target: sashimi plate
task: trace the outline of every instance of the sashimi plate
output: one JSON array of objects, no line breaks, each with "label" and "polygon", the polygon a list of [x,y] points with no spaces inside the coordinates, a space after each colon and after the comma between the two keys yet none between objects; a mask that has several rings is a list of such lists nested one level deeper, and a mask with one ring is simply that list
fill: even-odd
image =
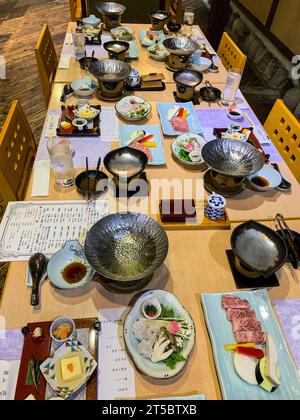
[{"label": "sashimi plate", "polygon": [[[158,43],[162,43],[164,41],[165,37],[163,31],[150,31],[142,30],[140,31],[139,32],[139,36],[141,44],[148,47],[154,45],[157,40]],[[150,40],[147,36],[147,32],[152,32],[157,33],[157,38],[152,40]]]},{"label": "sashimi plate", "polygon": [[224,346],[228,344],[237,343],[232,330],[231,322],[227,320],[226,312],[221,305],[222,296],[226,294],[201,294],[201,300],[206,322],[213,350],[215,363],[223,398],[227,400],[300,400],[300,380],[293,360],[290,354],[284,337],[271,305],[267,290],[258,290],[256,291],[230,293],[230,295],[237,296],[248,301],[255,312],[258,320],[262,323],[262,329],[273,337],[277,349],[281,376],[281,383],[273,393],[269,393],[258,386],[249,384],[241,379],[235,371],[232,352],[224,350]]},{"label": "sashimi plate", "polygon": [[152,147],[147,149],[151,152],[152,159],[148,161],[148,165],[152,165],[156,166],[163,165],[167,162],[166,161],[162,141],[160,129],[159,125],[145,125],[141,126],[135,125],[120,125],[120,138],[119,142],[121,147],[130,146],[129,141],[132,134],[137,131],[145,131],[147,135],[153,135],[153,139],[151,139],[151,142],[155,143],[157,147]]},{"label": "sashimi plate", "polygon": [[[139,372],[148,377],[156,379],[168,379],[177,376],[185,368],[193,349],[195,342],[195,329],[193,320],[177,298],[172,294],[166,291],[160,290],[150,290],[141,295],[137,300],[125,319],[124,328],[124,338],[127,351],[135,366]],[[133,326],[136,321],[142,317],[142,307],[145,302],[153,299],[157,299],[161,305],[172,308],[177,319],[178,318],[184,318],[190,326],[190,332],[189,339],[183,341],[183,346],[180,353],[184,358],[185,360],[176,362],[176,366],[172,369],[163,362],[161,361],[154,363],[150,359],[139,353],[138,348],[139,341],[136,337],[133,331]]]},{"label": "sashimi plate", "polygon": [[174,103],[158,103],[157,108],[161,123],[163,133],[167,136],[177,136],[183,133],[174,129],[172,125],[168,118],[170,109],[176,106],[178,107],[180,104],[180,107],[185,109],[189,112],[186,120],[189,128],[188,132],[190,133],[201,134],[203,131],[201,124],[194,109],[192,102],[180,103]]}]

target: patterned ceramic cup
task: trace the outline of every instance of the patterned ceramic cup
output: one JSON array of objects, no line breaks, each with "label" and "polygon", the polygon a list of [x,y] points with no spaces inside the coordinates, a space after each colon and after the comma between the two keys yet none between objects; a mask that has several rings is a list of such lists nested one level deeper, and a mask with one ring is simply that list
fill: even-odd
[{"label": "patterned ceramic cup", "polygon": [[205,215],[208,219],[216,221],[220,220],[224,215],[225,211],[226,201],[226,199],[222,196],[213,192],[211,196],[209,197],[205,210]]}]

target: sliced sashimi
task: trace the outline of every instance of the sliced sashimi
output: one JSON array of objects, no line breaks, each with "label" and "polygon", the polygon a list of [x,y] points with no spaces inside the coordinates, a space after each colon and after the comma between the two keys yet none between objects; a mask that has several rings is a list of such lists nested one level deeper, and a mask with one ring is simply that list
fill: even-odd
[{"label": "sliced sashimi", "polygon": [[234,332],[247,331],[256,331],[261,332],[261,323],[255,319],[256,320],[254,320],[250,318],[240,318],[236,319],[233,319],[232,323]]},{"label": "sliced sashimi", "polygon": [[227,317],[229,321],[233,321],[231,320],[236,319],[248,318],[256,320],[256,315],[254,310],[246,309],[238,309],[228,308],[227,311]]},{"label": "sliced sashimi", "polygon": [[145,147],[138,142],[136,141],[132,141],[134,142],[130,143],[130,147],[134,148],[141,151],[146,154],[147,157],[149,162],[152,160],[152,155],[150,150],[146,147]]},{"label": "sliced sashimi", "polygon": [[266,335],[264,332],[252,331],[237,331],[235,334],[237,340],[239,344],[252,342],[256,344],[264,344],[266,340]]},{"label": "sliced sashimi", "polygon": [[174,130],[180,132],[186,133],[189,132],[189,127],[187,121],[185,120],[180,117],[173,117],[170,122]]}]

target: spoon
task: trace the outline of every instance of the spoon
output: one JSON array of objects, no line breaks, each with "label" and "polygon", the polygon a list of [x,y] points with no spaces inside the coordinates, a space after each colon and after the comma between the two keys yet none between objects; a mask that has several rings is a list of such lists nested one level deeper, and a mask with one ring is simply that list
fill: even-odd
[{"label": "spoon", "polygon": [[41,280],[46,269],[47,263],[47,259],[44,254],[40,253],[35,253],[30,259],[28,264],[33,283],[32,286],[31,305],[34,306],[38,306],[39,304],[39,288]]},{"label": "spoon", "polygon": [[[280,191],[290,191],[292,187],[292,184],[288,181],[282,176],[282,181],[281,183],[276,189]],[[271,163],[271,164],[275,170],[279,172],[282,175],[278,165],[277,163]]]}]

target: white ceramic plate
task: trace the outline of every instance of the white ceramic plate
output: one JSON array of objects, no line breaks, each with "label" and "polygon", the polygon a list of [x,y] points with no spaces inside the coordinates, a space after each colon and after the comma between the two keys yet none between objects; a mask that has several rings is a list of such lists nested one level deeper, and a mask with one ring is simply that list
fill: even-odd
[{"label": "white ceramic plate", "polygon": [[181,163],[185,165],[196,167],[204,164],[204,162],[202,158],[201,161],[197,162],[193,162],[184,160],[184,159],[179,156],[179,151],[180,149],[179,142],[183,141],[187,143],[190,138],[194,138],[197,142],[199,145],[201,150],[206,143],[205,139],[201,135],[188,133],[178,136],[176,139],[172,144],[171,149],[172,147],[172,152],[175,158]]},{"label": "white ceramic plate", "polygon": [[[189,314],[174,295],[168,292],[161,290],[152,290],[146,292],[141,296],[138,299],[128,314],[124,324],[124,338],[127,351],[138,371],[139,371],[146,376],[157,379],[168,379],[176,376],[183,370],[187,363],[193,349],[195,341],[195,334],[194,323]],[[190,340],[184,340],[184,345],[181,353],[185,358],[186,360],[182,362],[177,362],[175,370],[169,368],[162,362],[154,363],[149,359],[141,355],[137,350],[138,341],[135,337],[132,331],[133,324],[137,319],[142,317],[142,313],[141,310],[143,302],[153,298],[158,299],[159,303],[173,308],[176,316],[182,318],[186,318],[188,322],[192,324],[193,331]]]},{"label": "white ceramic plate", "polygon": [[[280,185],[282,181],[282,177],[280,173],[270,166],[266,165],[261,169],[261,170],[256,173],[255,173],[248,177],[247,178],[249,182],[253,188],[259,191],[268,191],[276,188]],[[251,181],[256,177],[261,177],[265,179],[269,182],[269,186],[261,187],[259,186],[253,182]]]},{"label": "white ceramic plate", "polygon": [[[117,112],[120,116],[128,121],[139,121],[145,119],[150,113],[152,108],[150,103],[146,101],[142,98],[138,96],[127,96],[123,98],[117,103],[115,107]],[[140,103],[145,103],[147,108],[145,115],[135,118],[129,117],[125,115],[126,111],[130,109],[130,102],[133,101]]]}]

